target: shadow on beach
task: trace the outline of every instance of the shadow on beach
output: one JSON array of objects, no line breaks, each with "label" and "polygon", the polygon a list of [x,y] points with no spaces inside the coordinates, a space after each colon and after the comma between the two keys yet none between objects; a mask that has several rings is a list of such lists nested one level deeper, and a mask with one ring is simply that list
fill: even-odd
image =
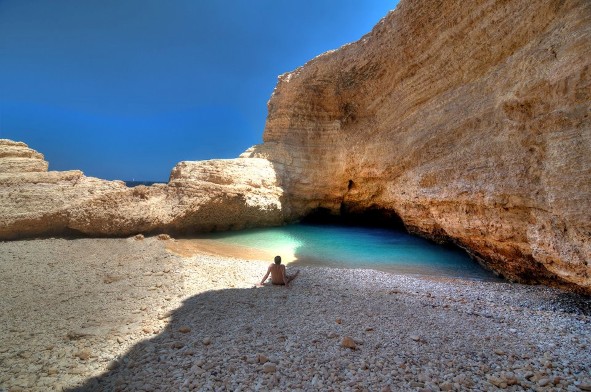
[{"label": "shadow on beach", "polygon": [[[138,343],[111,365],[111,370],[67,391],[149,391],[313,389],[344,388],[410,390],[412,385],[426,385],[422,378],[425,367],[429,367],[432,377],[441,381],[451,372],[464,372],[469,380],[464,388],[490,388],[486,382],[490,369],[504,369],[508,366],[544,366],[538,360],[550,349],[556,363],[563,364],[578,377],[588,372],[587,350],[561,350],[573,336],[586,344],[589,329],[588,320],[589,300],[575,295],[565,295],[553,289],[488,282],[449,282],[444,284],[359,270],[333,273],[330,269],[304,268],[292,287],[272,286],[257,288],[212,290],[187,298],[181,306],[170,313],[170,321],[161,334]],[[358,346],[354,350],[342,346],[342,340],[349,335]],[[549,376],[566,377],[565,369],[559,367],[549,370]],[[552,337],[552,347],[541,344]],[[564,335],[564,324],[573,335]],[[524,387],[535,386],[524,379]]]},{"label": "shadow on beach", "polygon": [[[161,333],[134,345],[126,354],[110,364],[112,370],[87,380],[83,384],[66,391],[142,391],[179,390],[184,386],[189,390],[235,389],[228,383],[234,371],[241,368],[247,374],[240,374],[241,384],[246,380],[252,385],[265,385],[267,389],[278,383],[276,373],[264,370],[258,354],[263,353],[277,363],[277,358],[272,355],[278,351],[285,351],[286,344],[303,333],[299,327],[304,321],[311,330],[329,322],[327,318],[306,310],[294,313],[292,309],[305,307],[309,303],[304,297],[309,295],[310,289],[319,289],[322,278],[309,275],[300,286],[301,276],[293,282],[290,288],[268,285],[258,288],[237,289],[233,288],[205,292],[186,299],[181,307],[170,312],[170,321]],[[334,324],[334,317],[329,321]]]},{"label": "shadow on beach", "polygon": [[[214,358],[221,363],[232,357],[237,358],[242,362],[245,358],[230,347],[239,347],[244,339],[258,343],[259,349],[269,348],[265,337],[268,326],[265,322],[266,311],[260,298],[266,295],[276,306],[276,311],[280,313],[285,312],[284,317],[289,316],[285,302],[288,302],[287,291],[267,287],[259,289],[229,289],[207,292],[188,298],[181,307],[172,312],[168,325],[158,336],[139,342],[109,367],[113,369],[97,377],[88,380],[82,385],[67,391],[106,391],[129,390],[139,391],[166,390],[178,390],[188,373],[197,374],[202,371],[210,371],[214,384],[218,375],[221,381],[223,375],[211,370],[208,366]],[[191,372],[191,367],[200,361],[205,362],[199,370],[195,368]],[[275,295],[267,295],[263,291],[275,290]],[[244,352],[247,357],[257,352]],[[253,363],[252,373],[256,373],[256,367]],[[233,353],[225,352],[230,349]]]}]

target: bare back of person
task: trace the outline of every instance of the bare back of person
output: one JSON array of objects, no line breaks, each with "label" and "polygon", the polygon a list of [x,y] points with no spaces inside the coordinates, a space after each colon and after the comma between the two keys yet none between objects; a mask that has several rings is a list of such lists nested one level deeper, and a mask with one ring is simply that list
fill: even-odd
[{"label": "bare back of person", "polygon": [[272,264],[268,267],[271,273],[271,280],[273,284],[278,285],[283,285],[285,281],[284,276],[286,279],[286,270],[285,265],[281,264],[277,265],[278,264]]},{"label": "bare back of person", "polygon": [[271,275],[271,280],[274,285],[288,285],[292,280],[296,278],[299,273],[299,269],[292,275],[287,274],[285,266],[281,264],[281,260],[280,256],[275,256],[275,263],[269,266],[266,273],[261,282],[260,285],[263,285],[268,276]]}]

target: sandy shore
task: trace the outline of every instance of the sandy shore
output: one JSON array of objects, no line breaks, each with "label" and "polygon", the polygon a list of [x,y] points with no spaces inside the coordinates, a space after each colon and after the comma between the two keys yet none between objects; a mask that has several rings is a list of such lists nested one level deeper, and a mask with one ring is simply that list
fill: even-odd
[{"label": "sandy shore", "polygon": [[275,287],[252,288],[265,272],[267,263],[202,255],[183,258],[166,250],[166,241],[149,238],[140,241],[132,239],[51,239],[0,243],[0,391],[34,391],[67,390],[87,391],[292,390],[374,391],[421,390],[591,390],[591,300],[552,289],[505,283],[429,279],[364,270],[305,268],[291,288]]}]

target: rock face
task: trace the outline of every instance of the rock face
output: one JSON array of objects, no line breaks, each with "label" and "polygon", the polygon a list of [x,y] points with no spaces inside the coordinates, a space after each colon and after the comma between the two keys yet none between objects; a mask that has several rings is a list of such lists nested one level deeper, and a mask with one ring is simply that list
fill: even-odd
[{"label": "rock face", "polygon": [[31,149],[25,144],[21,142],[15,142],[4,139],[0,139],[0,173],[19,173],[40,172],[44,172],[48,170],[48,164],[44,159],[43,155]]},{"label": "rock face", "polygon": [[[198,162],[181,162],[173,170],[168,184],[128,188],[122,181],[107,181],[84,176],[81,171],[47,172],[47,165],[42,155],[28,148],[25,144],[0,139],[0,168],[10,168],[0,171],[0,239],[13,239],[25,237],[80,233],[95,236],[123,236],[138,233],[166,232],[175,233],[185,233],[216,230],[225,230],[282,223],[281,200],[283,193],[278,184],[272,164],[263,159],[218,160]],[[11,163],[20,158],[23,164],[15,165]]]},{"label": "rock face", "polygon": [[293,219],[322,207],[334,213],[364,211],[377,208],[400,216],[410,231],[438,240],[453,242],[463,247],[483,263],[513,280],[554,284],[574,284],[591,293],[591,3],[586,0],[555,1],[551,0],[505,1],[479,0],[471,2],[415,0],[403,2],[360,41],[317,57],[299,69],[281,76],[268,105],[269,111],[263,145],[254,147],[243,156],[265,157],[284,170],[283,187],[290,200],[283,210]]},{"label": "rock face", "polygon": [[295,71],[282,75],[270,100],[263,144],[249,149],[239,159],[181,163],[173,170],[169,184],[129,189],[124,184],[84,177],[81,172],[47,172],[42,156],[19,143],[0,142],[0,239],[75,231],[90,235],[126,235],[138,232],[176,232],[218,230],[276,224],[296,220],[320,208],[335,214],[376,210],[400,217],[410,232],[462,246],[479,261],[510,279],[574,287],[591,294],[591,3],[587,0],[475,0],[469,3],[456,1],[404,0],[360,41],[320,56]]}]

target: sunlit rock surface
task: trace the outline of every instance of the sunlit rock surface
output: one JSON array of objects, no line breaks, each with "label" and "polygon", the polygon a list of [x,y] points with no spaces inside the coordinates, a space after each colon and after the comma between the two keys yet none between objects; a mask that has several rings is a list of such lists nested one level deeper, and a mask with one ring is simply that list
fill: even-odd
[{"label": "sunlit rock surface", "polygon": [[38,172],[44,172],[48,170],[48,165],[43,155],[30,148],[25,144],[21,142],[16,142],[5,139],[0,139],[0,173],[15,173]]},{"label": "sunlit rock surface", "polygon": [[290,199],[285,213],[297,218],[319,207],[336,212],[381,208],[397,213],[411,231],[436,239],[452,241],[463,247],[489,267],[515,280],[556,284],[575,284],[591,293],[591,1],[561,1],[536,0],[510,1],[437,2],[419,0],[403,2],[360,41],[320,56],[292,72],[282,75],[270,100],[263,145],[251,149],[245,156],[265,157],[285,169],[284,188]]},{"label": "sunlit rock surface", "polygon": [[122,181],[107,181],[85,176],[79,171],[47,172],[47,164],[41,155],[22,144],[0,139],[0,168],[5,168],[15,155],[28,153],[31,164],[19,166],[23,168],[19,173],[12,164],[9,170],[0,170],[0,239],[14,239],[26,237],[78,233],[95,236],[122,236],[137,233],[166,232],[182,234],[203,231],[236,229],[246,227],[280,224],[283,220],[281,209],[282,191],[279,187],[272,164],[263,159],[242,159],[179,163],[172,172],[169,184],[157,184],[150,187],[140,186],[128,189]]}]

